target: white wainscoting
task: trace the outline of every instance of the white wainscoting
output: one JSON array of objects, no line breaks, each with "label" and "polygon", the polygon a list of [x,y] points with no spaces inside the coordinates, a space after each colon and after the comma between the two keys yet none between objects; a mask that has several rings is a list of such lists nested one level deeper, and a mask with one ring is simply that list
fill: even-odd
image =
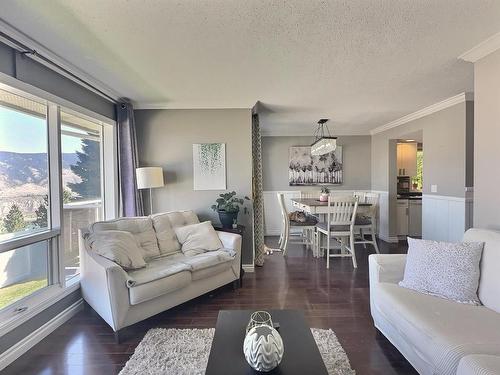
[{"label": "white wainscoting", "polygon": [[371,192],[379,194],[379,210],[377,224],[377,233],[379,238],[386,242],[394,243],[398,242],[398,236],[391,236],[389,232],[389,195],[388,191],[382,191],[374,190]]},{"label": "white wainscoting", "polygon": [[282,221],[280,208],[277,197],[277,193],[284,193],[285,203],[289,212],[293,211],[291,202],[291,198],[300,198],[300,191],[263,191],[264,203],[264,213],[265,235],[272,236],[280,235],[281,231]]},{"label": "white wainscoting", "polygon": [[473,201],[472,197],[460,197],[442,196],[427,194],[422,195],[422,221],[423,219],[422,238],[431,240],[455,242],[461,241],[465,230],[472,226],[472,222],[471,218]]}]

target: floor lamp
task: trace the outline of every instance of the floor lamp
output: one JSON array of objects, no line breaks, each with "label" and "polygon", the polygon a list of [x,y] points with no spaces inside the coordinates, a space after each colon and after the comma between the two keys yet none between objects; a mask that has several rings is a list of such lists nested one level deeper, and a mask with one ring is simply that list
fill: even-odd
[{"label": "floor lamp", "polygon": [[164,187],[163,171],[161,167],[142,167],[136,169],[137,183],[137,189],[149,189],[150,210],[150,214],[154,213],[153,212],[152,188]]}]

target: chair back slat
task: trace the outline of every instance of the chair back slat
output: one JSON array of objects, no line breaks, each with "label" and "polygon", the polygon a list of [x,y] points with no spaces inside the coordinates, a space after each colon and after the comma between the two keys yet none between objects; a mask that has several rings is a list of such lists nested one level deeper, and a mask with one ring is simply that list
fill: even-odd
[{"label": "chair back slat", "polygon": [[285,202],[284,195],[283,193],[277,193],[277,196],[281,212],[282,218],[286,226],[287,225],[288,227],[289,223],[289,218],[288,213]]},{"label": "chair back slat", "polygon": [[365,198],[365,202],[371,204],[371,205],[368,211],[368,215],[372,218],[376,218],[378,210],[379,200],[379,194],[375,193],[366,193]]},{"label": "chair back slat", "polygon": [[354,225],[356,212],[358,203],[357,198],[353,197],[329,197],[328,206],[328,213],[327,217],[328,223],[328,227],[340,225],[345,226],[345,225],[352,226]]}]

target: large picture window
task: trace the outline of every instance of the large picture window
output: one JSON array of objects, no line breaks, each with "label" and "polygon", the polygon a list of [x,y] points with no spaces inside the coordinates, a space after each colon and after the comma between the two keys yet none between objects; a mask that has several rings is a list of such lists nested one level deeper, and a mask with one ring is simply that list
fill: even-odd
[{"label": "large picture window", "polygon": [[78,242],[78,231],[96,221],[116,217],[116,139],[114,123],[82,108],[60,105],[51,100],[39,98],[0,83],[0,326],[11,319],[21,315],[37,303],[64,290],[67,286],[76,284],[80,271],[80,256]]}]

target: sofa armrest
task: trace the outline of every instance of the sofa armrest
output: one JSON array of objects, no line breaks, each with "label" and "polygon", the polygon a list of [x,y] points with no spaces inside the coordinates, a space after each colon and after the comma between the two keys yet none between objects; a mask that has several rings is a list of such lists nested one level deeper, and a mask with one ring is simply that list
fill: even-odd
[{"label": "sofa armrest", "polygon": [[80,232],[79,240],[79,244],[81,260],[81,282],[82,294],[87,303],[117,332],[121,327],[121,323],[129,307],[129,297],[127,285],[128,275],[119,265],[97,254],[89,249]]},{"label": "sofa armrest", "polygon": [[373,254],[369,256],[369,267],[370,285],[377,283],[397,283],[403,279],[406,261],[406,254]]},{"label": "sofa armrest", "polygon": [[217,231],[218,236],[222,243],[224,248],[229,249],[231,249],[238,253],[241,253],[242,236],[238,234],[235,234],[221,231]]},{"label": "sofa armrest", "polygon": [[241,274],[241,257],[242,237],[241,235],[227,232],[217,231],[218,236],[222,243],[224,248],[233,250],[235,253],[235,257],[233,261],[231,267],[236,278],[239,279]]}]

